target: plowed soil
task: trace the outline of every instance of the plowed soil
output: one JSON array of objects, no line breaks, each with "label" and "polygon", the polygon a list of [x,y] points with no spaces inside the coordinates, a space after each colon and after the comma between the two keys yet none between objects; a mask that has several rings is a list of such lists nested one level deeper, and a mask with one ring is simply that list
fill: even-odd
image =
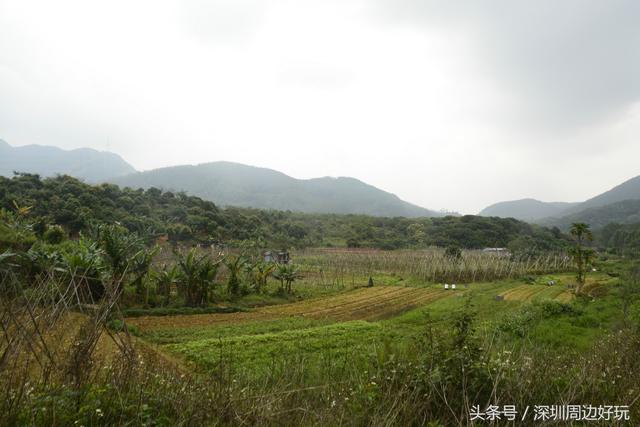
[{"label": "plowed soil", "polygon": [[447,296],[457,294],[457,292],[431,288],[419,288],[392,286],[362,288],[332,297],[316,299],[281,305],[258,308],[250,312],[244,312],[224,314],[209,314],[166,316],[162,317],[150,316],[127,319],[128,323],[136,326],[143,332],[159,329],[196,327],[217,325],[234,324],[251,321],[283,318],[293,316],[308,317],[317,319],[350,320],[374,320],[387,318]]}]

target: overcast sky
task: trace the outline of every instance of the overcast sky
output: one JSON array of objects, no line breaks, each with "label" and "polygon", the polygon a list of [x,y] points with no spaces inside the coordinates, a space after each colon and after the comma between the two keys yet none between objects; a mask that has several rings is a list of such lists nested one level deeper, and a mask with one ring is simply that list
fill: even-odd
[{"label": "overcast sky", "polygon": [[635,0],[436,1],[422,0],[321,0],[65,1],[0,0],[0,137],[13,145],[44,144],[66,148],[89,147],[118,153],[139,170],[172,165],[227,160],[276,169],[297,178],[325,176],[353,176],[424,207],[474,213],[496,201],[528,197],[551,201],[580,201],[640,174],[640,2]]}]

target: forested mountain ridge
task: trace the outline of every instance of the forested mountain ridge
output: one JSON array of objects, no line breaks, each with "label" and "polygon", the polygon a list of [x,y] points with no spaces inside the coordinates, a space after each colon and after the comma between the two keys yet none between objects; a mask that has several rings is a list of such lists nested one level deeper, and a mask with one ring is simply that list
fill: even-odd
[{"label": "forested mountain ridge", "polygon": [[69,176],[42,179],[33,175],[19,175],[9,179],[0,176],[0,209],[13,210],[15,206],[30,207],[29,215],[42,233],[49,224],[59,225],[73,235],[88,229],[92,224],[118,222],[130,230],[146,234],[150,231],[158,235],[166,233],[172,242],[213,242],[234,245],[244,240],[264,241],[270,247],[310,247],[331,246],[372,247],[384,249],[413,248],[426,248],[432,246],[457,246],[470,249],[501,246],[530,250],[550,250],[563,248],[568,240],[557,230],[552,230],[513,219],[488,218],[476,216],[429,218],[378,217],[359,215],[311,214],[244,208],[219,208],[214,203],[181,193],[164,192],[154,188],[143,190],[122,189],[113,184],[89,185]]},{"label": "forested mountain ridge", "polygon": [[23,172],[36,174],[46,177],[54,176],[58,174],[73,176],[91,182],[100,182],[118,176],[132,173],[136,170],[118,155],[110,152],[103,152],[88,148],[83,148],[71,150],[65,150],[52,146],[30,145],[15,147],[0,139],[0,175],[10,177],[16,172]]},{"label": "forested mountain ridge", "polygon": [[585,222],[596,228],[602,227],[610,223],[618,223],[627,224],[640,222],[640,175],[628,180],[617,186],[586,201],[578,203],[567,203],[561,202],[553,203],[543,202],[533,199],[526,199],[496,203],[482,210],[478,215],[485,216],[495,216],[505,218],[510,217],[549,226],[557,226],[566,230],[573,222]]},{"label": "forested mountain ridge", "polygon": [[622,201],[613,203],[602,206],[589,208],[557,218],[549,218],[539,221],[540,225],[552,226],[556,226],[566,231],[573,223],[582,222],[589,224],[594,229],[600,228],[612,223],[627,224],[640,223],[640,200],[624,200]]},{"label": "forested mountain ridge", "polygon": [[445,214],[423,208],[404,201],[393,194],[379,189],[354,178],[343,177],[335,178],[328,177],[309,179],[296,179],[275,170],[221,161],[194,165],[174,166],[136,173],[108,180],[118,185],[144,189],[153,187],[173,191],[181,191],[213,202],[220,206],[231,206],[281,210],[288,210],[305,213],[364,214],[375,216],[431,217]]},{"label": "forested mountain ridge", "polygon": [[586,209],[604,206],[628,200],[640,200],[640,176],[636,176],[618,185],[607,191],[587,200],[584,202],[572,207],[565,212],[567,215],[582,211]]}]

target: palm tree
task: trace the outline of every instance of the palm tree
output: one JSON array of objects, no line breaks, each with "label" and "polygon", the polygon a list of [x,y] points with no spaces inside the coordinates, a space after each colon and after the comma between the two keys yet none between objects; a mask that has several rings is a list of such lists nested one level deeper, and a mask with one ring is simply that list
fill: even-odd
[{"label": "palm tree", "polygon": [[124,287],[124,280],[126,275],[130,272],[132,260],[138,257],[140,252],[145,250],[143,239],[137,235],[129,232],[127,229],[118,224],[97,226],[96,234],[96,240],[100,248],[104,253],[104,259],[110,268],[111,274],[111,285],[120,293]]},{"label": "palm tree", "polygon": [[581,293],[585,283],[587,267],[592,263],[595,254],[592,249],[584,247],[585,243],[593,240],[593,235],[588,224],[584,223],[575,223],[571,225],[570,234],[574,237],[576,244],[574,248],[570,251],[576,264],[577,270],[577,278],[576,295]]}]

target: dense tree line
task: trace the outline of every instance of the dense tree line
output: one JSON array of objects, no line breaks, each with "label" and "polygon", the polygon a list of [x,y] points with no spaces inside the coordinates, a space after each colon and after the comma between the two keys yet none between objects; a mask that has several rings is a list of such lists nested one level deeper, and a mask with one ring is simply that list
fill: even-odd
[{"label": "dense tree line", "polygon": [[629,224],[633,224],[640,223],[640,200],[634,199],[630,199],[612,203],[607,205],[589,208],[560,218],[555,218],[543,221],[541,225],[555,225],[564,230],[569,230],[572,224],[581,222],[589,224],[595,230],[600,229],[612,223]]},{"label": "dense tree line", "polygon": [[598,246],[611,249],[620,254],[633,255],[638,255],[640,252],[640,223],[632,224],[628,224],[610,223],[595,233],[595,240]]},{"label": "dense tree line", "polygon": [[387,249],[458,246],[462,248],[507,247],[516,250],[553,250],[565,247],[568,239],[557,229],[550,229],[511,219],[470,216],[433,218],[373,217],[363,215],[307,214],[292,212],[229,207],[220,209],[214,203],[181,193],[164,192],[156,188],[144,189],[121,188],[111,184],[89,185],[69,176],[42,179],[33,174],[19,174],[11,178],[0,177],[0,208],[11,210],[28,208],[31,220],[35,222],[34,232],[40,237],[54,226],[59,226],[71,236],[76,236],[96,223],[116,223],[142,235],[166,235],[171,242],[218,243],[233,245],[245,240],[262,241],[266,246],[287,247],[331,246],[371,247]]}]

